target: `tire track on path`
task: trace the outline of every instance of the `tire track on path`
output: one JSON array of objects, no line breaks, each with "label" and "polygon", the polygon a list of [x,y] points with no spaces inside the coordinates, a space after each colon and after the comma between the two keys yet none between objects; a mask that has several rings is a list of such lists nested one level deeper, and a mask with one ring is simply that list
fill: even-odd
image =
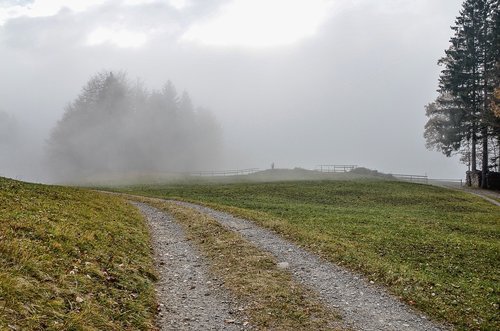
[{"label": "tire track on path", "polygon": [[279,261],[278,266],[288,269],[296,280],[317,292],[319,296],[327,305],[340,312],[347,326],[357,330],[370,331],[381,330],[408,331],[426,330],[430,331],[449,330],[450,328],[430,321],[425,315],[414,310],[391,295],[384,289],[369,283],[360,276],[334,264],[326,261],[288,241],[271,231],[258,226],[252,222],[207,207],[185,202],[173,201],[174,203],[194,209],[211,216],[226,228],[239,233],[247,240],[259,248],[271,253]]},{"label": "tire track on path", "polygon": [[162,330],[241,330],[250,329],[240,322],[237,312],[238,305],[222,287],[222,283],[208,272],[208,265],[200,255],[197,249],[187,240],[183,229],[171,216],[160,210],[143,203],[130,201],[139,209],[147,219],[151,230],[156,265],[160,275],[157,285],[157,294],[159,309],[157,320],[158,327]]}]

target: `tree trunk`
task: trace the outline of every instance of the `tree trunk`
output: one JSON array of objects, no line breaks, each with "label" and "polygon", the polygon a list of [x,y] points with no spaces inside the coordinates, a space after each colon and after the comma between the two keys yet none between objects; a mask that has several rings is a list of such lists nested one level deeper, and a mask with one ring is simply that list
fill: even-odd
[{"label": "tree trunk", "polygon": [[471,168],[473,173],[475,173],[477,170],[477,160],[476,151],[477,139],[475,125],[473,125],[471,143]]},{"label": "tree trunk", "polygon": [[483,50],[483,74],[483,98],[482,121],[481,133],[482,139],[482,173],[481,188],[485,189],[488,188],[488,182],[487,178],[489,161],[488,156],[488,133],[489,95],[489,74],[490,74],[488,40],[488,7],[486,3],[484,5],[482,18],[483,24],[482,34],[483,34],[482,46]]},{"label": "tree trunk", "polygon": [[498,139],[498,143],[497,147],[498,149],[498,155],[497,153],[498,158],[497,165],[498,163],[497,171],[500,172],[500,136],[496,139]]},{"label": "tree trunk", "polygon": [[487,127],[483,127],[481,131],[482,137],[482,173],[481,188],[486,189],[488,186],[487,182],[488,164],[488,132]]}]

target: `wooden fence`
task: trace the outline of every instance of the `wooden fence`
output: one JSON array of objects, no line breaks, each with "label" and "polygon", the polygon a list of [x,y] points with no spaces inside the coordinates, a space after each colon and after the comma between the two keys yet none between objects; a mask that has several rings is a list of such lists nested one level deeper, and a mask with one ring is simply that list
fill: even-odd
[{"label": "wooden fence", "polygon": [[258,168],[252,168],[248,169],[238,169],[232,170],[210,171],[203,171],[193,172],[187,173],[191,176],[231,176],[246,175],[254,173],[260,171],[260,169]]},{"label": "wooden fence", "polygon": [[428,178],[428,176],[424,175],[418,175],[398,174],[389,174],[391,175],[397,179],[402,180],[413,182],[429,184],[444,186],[463,186],[465,182],[461,179],[440,179]]},{"label": "wooden fence", "polygon": [[463,186],[465,185],[465,181],[462,179],[439,179],[429,178],[428,181],[432,184],[436,184],[446,186]]},{"label": "wooden fence", "polygon": [[406,181],[422,183],[428,183],[428,176],[424,175],[417,175],[399,174],[388,174],[391,175],[397,179]]},{"label": "wooden fence", "polygon": [[[448,186],[463,186],[464,184],[463,179],[436,179],[430,178],[426,175],[398,174],[388,174],[399,180],[421,183]],[[220,176],[230,176],[247,175],[261,171],[259,168],[249,168],[247,169],[241,169],[213,171],[202,171],[183,173],[183,174],[191,176],[213,177]],[[348,172],[358,167],[357,165],[318,165],[315,170],[325,173],[339,173]]]},{"label": "wooden fence", "polygon": [[315,170],[318,171],[326,173],[331,173],[348,172],[358,167],[356,166],[358,165],[318,165]]}]

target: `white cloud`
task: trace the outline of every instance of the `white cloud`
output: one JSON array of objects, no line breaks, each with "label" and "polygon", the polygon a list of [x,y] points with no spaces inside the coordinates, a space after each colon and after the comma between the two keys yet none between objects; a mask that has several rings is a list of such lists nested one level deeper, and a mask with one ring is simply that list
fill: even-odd
[{"label": "white cloud", "polygon": [[123,4],[131,6],[147,5],[148,4],[157,3],[160,1],[158,0],[123,0]]},{"label": "white cloud", "polygon": [[184,41],[196,42],[207,45],[220,46],[267,47],[289,45],[315,34],[319,27],[328,16],[333,6],[333,2],[329,0],[235,0],[221,8],[218,14],[199,24],[195,24],[180,38]]},{"label": "white cloud", "polygon": [[86,1],[78,0],[36,0],[31,3],[13,5],[0,7],[0,25],[2,25],[8,20],[14,18],[26,16],[27,17],[44,17],[56,15],[61,9],[66,8],[75,12],[82,12],[93,6],[101,4],[105,2],[105,0],[84,0]]},{"label": "white cloud", "polygon": [[188,0],[170,0],[169,3],[170,5],[179,10],[181,10],[187,7],[190,3],[190,1]]},{"label": "white cloud", "polygon": [[[124,0],[123,4],[128,5],[136,5],[134,6],[141,5],[164,2],[165,1],[157,0]],[[188,0],[167,0],[168,4],[173,7],[179,10],[181,10],[188,6],[191,2]]]},{"label": "white cloud", "polygon": [[419,13],[425,10],[427,5],[431,5],[435,0],[384,0],[375,1],[371,0],[352,0],[348,1],[338,1],[337,4],[339,8],[347,9],[352,8],[363,8],[364,11],[368,10],[377,14],[390,14],[413,13]]},{"label": "white cloud", "polygon": [[110,27],[99,27],[89,34],[87,38],[87,46],[95,46],[104,44],[108,43],[118,47],[125,48],[138,48],[144,45],[148,40],[147,34],[139,32],[132,31],[125,28]]}]

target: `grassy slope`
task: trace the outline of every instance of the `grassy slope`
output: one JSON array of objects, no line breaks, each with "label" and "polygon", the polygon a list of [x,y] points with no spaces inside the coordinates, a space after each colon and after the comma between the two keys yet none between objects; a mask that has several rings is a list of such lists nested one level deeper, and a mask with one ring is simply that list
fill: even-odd
[{"label": "grassy slope", "polygon": [[251,184],[146,186],[127,189],[140,194],[163,197],[174,197],[194,201],[200,201],[222,210],[226,210],[254,220],[283,234],[327,258],[364,273],[369,279],[387,286],[406,301],[439,319],[453,323],[460,329],[478,329],[491,330],[500,328],[498,311],[500,285],[500,215],[499,208],[468,194],[430,186],[388,181],[325,181],[321,182],[291,182]]},{"label": "grassy slope", "polygon": [[0,329],[37,330],[96,330],[153,329],[155,305],[153,282],[155,278],[147,228],[140,214],[121,199],[83,190],[23,183],[0,177]]}]

